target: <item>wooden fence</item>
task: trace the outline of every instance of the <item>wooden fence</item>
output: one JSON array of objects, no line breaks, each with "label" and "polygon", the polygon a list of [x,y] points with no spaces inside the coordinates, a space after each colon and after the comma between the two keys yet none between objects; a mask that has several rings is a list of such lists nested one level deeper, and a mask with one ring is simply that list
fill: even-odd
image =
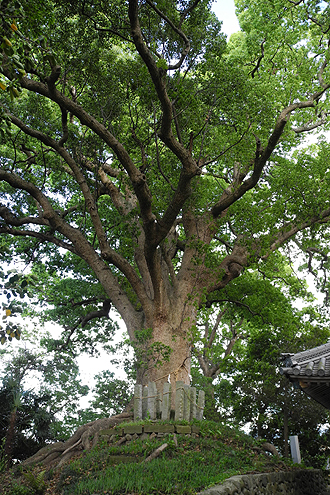
[{"label": "wooden fence", "polygon": [[[158,394],[155,382],[149,382],[148,386],[136,385],[134,392],[134,420],[137,420],[149,418],[153,420],[158,419],[169,420],[171,411],[171,384],[167,383],[164,384],[162,393]],[[185,420],[190,421],[195,418],[200,420],[203,419],[203,414],[205,403],[205,391],[199,391],[197,399],[196,388],[185,385],[183,381],[177,381],[175,385],[175,420]]]}]

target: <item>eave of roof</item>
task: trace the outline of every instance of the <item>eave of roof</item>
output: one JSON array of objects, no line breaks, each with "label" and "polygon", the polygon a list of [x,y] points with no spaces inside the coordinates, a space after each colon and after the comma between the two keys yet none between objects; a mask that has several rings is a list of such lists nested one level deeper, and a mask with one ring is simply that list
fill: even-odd
[{"label": "eave of roof", "polygon": [[322,378],[328,380],[330,379],[330,342],[309,350],[294,354],[282,354],[284,364],[280,369],[280,373],[289,377],[293,375],[298,378],[302,378],[311,380],[314,379],[321,380]]},{"label": "eave of roof", "polygon": [[309,396],[330,410],[330,342],[325,344],[306,351],[294,354],[283,354],[282,358],[284,362],[280,369],[280,373],[286,376]]}]

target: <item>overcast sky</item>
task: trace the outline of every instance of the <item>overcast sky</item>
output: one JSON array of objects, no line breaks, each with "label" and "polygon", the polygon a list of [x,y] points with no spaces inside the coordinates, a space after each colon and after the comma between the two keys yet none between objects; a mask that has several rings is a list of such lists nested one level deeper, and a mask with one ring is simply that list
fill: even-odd
[{"label": "overcast sky", "polygon": [[234,32],[237,32],[239,29],[239,24],[237,18],[235,14],[235,7],[234,0],[215,0],[212,9],[216,14],[219,20],[223,21],[222,28],[223,32],[229,36]]}]

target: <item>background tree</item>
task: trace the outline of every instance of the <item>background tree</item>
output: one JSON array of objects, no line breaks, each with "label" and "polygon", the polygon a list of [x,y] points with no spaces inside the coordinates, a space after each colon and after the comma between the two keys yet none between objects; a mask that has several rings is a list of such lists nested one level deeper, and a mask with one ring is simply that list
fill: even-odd
[{"label": "background tree", "polygon": [[0,416],[0,441],[5,438],[4,453],[10,465],[12,458],[22,460],[31,456],[47,443],[58,440],[66,440],[81,423],[79,412],[80,398],[88,394],[88,387],[80,383],[78,366],[67,356],[52,355],[42,351],[40,345],[38,351],[20,349],[9,353],[2,351],[1,387],[0,392],[1,401]]},{"label": "background tree", "polygon": [[[282,352],[308,349],[313,346],[323,344],[329,337],[329,328],[312,325],[307,321],[304,330],[298,333],[289,323],[285,329],[273,328],[252,334],[249,340],[241,345],[232,360],[227,362],[229,383],[225,382],[227,400],[230,404],[232,418],[241,425],[248,424],[252,435],[265,439],[274,444],[283,455],[289,458],[289,435],[299,435],[299,441],[303,459],[309,465],[316,466],[325,465],[329,452],[329,435],[327,426],[329,415],[326,409],[314,401],[305,396],[300,390],[295,390],[290,382],[279,374],[280,358]],[[221,397],[221,386],[218,391]]]},{"label": "background tree", "polygon": [[90,402],[90,407],[84,414],[92,413],[93,419],[107,417],[121,413],[128,405],[133,395],[133,387],[128,381],[116,378],[115,377],[114,373],[108,370],[104,370],[102,373],[98,373],[95,377],[96,382],[92,391],[94,394],[94,398]]},{"label": "background tree", "polygon": [[[214,301],[211,307],[201,311],[193,337],[192,348],[192,353],[194,357],[193,372],[193,381],[199,385],[203,384],[207,391],[207,405],[205,414],[221,418],[221,414],[215,410],[225,407],[215,396],[214,389],[228,372],[227,362],[236,362],[236,348],[239,356],[241,348],[250,347],[250,341],[256,334],[263,338],[267,350],[272,341],[266,342],[271,328],[274,336],[290,334],[287,341],[288,346],[291,338],[295,338],[300,343],[299,335],[305,332],[312,334],[310,328],[311,322],[318,321],[322,328],[327,326],[327,317],[313,307],[316,303],[315,297],[310,293],[305,282],[300,281],[294,274],[284,257],[282,263],[278,271],[274,272],[265,266],[263,270],[249,271],[229,285],[221,293],[220,298]],[[296,307],[299,299],[304,301],[305,307],[303,312]],[[272,366],[276,367],[278,363],[272,361]],[[218,313],[214,312],[218,306]],[[279,360],[281,355],[276,355]],[[235,369],[233,365],[231,372]]]},{"label": "background tree", "polygon": [[46,440],[53,441],[54,437],[51,426],[55,420],[53,416],[47,409],[49,402],[49,396],[35,394],[31,391],[26,391],[12,379],[5,377],[2,382],[2,386],[0,390],[1,403],[0,418],[0,436],[3,449],[1,453],[5,461],[8,468],[12,465],[12,459],[22,460],[29,457],[45,445]]}]

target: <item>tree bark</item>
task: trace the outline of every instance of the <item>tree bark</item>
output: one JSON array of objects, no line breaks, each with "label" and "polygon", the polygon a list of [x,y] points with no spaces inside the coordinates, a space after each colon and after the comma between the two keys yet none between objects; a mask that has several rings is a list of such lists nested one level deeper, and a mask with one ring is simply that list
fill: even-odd
[{"label": "tree bark", "polygon": [[4,454],[6,462],[6,468],[8,469],[11,467],[12,463],[12,457],[14,445],[15,433],[15,429],[17,414],[17,407],[13,407],[15,408],[12,410],[10,415],[8,427],[5,439],[4,452]]}]

